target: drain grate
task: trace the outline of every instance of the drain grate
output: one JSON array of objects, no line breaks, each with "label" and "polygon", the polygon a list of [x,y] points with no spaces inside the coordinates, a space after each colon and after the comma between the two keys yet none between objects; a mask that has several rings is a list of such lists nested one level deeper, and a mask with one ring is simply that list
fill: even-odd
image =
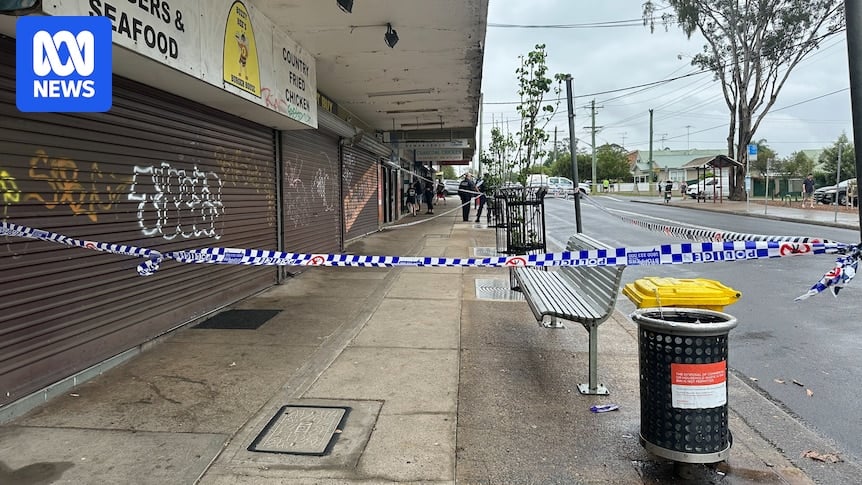
[{"label": "drain grate", "polygon": [[298,406],[284,405],[270,420],[248,448],[248,451],[272,453],[302,455],[323,456],[330,453],[350,411],[350,407],[308,406]]},{"label": "drain grate", "polygon": [[485,279],[477,278],[475,281],[476,299],[489,300],[516,301],[524,301],[524,296],[519,292],[515,291],[510,288],[510,284],[508,280],[492,279]]},{"label": "drain grate", "polygon": [[474,257],[492,257],[501,256],[501,254],[497,252],[496,248],[492,247],[473,247],[473,253]]},{"label": "drain grate", "polygon": [[248,310],[236,309],[222,312],[193,327],[199,329],[228,329],[255,330],[279,313],[282,310]]}]

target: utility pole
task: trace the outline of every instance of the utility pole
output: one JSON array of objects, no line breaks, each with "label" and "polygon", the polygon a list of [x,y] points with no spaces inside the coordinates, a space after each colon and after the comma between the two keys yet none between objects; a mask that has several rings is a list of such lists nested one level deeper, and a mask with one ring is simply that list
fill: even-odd
[{"label": "utility pole", "polygon": [[661,149],[663,150],[667,148],[666,145],[666,141],[668,134],[669,133],[660,133],[656,135],[659,135],[661,139]]},{"label": "utility pole", "polygon": [[649,191],[651,194],[653,191],[653,157],[653,116],[654,110],[649,108],[649,144],[648,167],[649,173],[648,177]]},{"label": "utility pole", "polygon": [[592,125],[591,129],[592,139],[591,137],[592,145],[592,176],[591,193],[596,194],[598,186],[597,173],[597,169],[596,138],[596,123],[595,125],[596,111],[595,101],[594,98],[591,102],[591,109]]},{"label": "utility pole", "polygon": [[557,135],[558,127],[555,126],[554,131],[553,155],[553,163],[556,163],[558,157],[557,152]]},{"label": "utility pole", "polygon": [[621,135],[622,140],[621,145],[624,150],[625,148],[625,141],[627,133],[628,132],[622,132]]}]

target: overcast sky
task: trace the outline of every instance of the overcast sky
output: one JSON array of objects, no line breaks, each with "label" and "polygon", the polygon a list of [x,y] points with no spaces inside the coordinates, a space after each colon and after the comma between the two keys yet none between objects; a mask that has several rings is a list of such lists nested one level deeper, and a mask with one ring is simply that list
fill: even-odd
[{"label": "overcast sky", "polygon": [[[690,64],[691,57],[702,49],[703,39],[689,39],[677,27],[659,28],[653,34],[641,24],[607,28],[502,28],[492,24],[558,25],[637,20],[641,18],[641,2],[637,0],[574,1],[570,0],[490,0],[483,75],[483,144],[487,150],[492,121],[509,120],[509,132],[516,133],[519,119],[514,104],[497,104],[518,101],[515,70],[519,64],[518,56],[528,54],[538,42],[546,44],[550,77],[557,72],[571,73],[574,79],[577,138],[590,142],[588,104],[595,98],[597,108],[596,125],[603,127],[597,136],[597,145],[616,143],[631,149],[647,150],[649,146],[649,109],[654,109],[654,149],[725,149],[729,116],[719,85],[708,72],[646,89],[634,89],[607,94],[594,94],[681,76],[699,70]],[[843,131],[852,139],[846,41],[841,33],[828,40],[794,70],[774,106],[755,134],[755,139],[762,139],[783,158],[800,149],[818,149],[832,144]],[[554,127],[558,127],[560,140],[569,134],[564,100],[548,126],[552,139]]]}]

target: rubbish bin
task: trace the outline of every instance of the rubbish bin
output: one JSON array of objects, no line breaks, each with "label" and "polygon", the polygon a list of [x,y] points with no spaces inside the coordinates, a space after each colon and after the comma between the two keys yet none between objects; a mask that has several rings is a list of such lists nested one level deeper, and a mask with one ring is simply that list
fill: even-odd
[{"label": "rubbish bin", "polygon": [[652,454],[681,463],[714,463],[726,460],[733,441],[728,427],[727,378],[728,333],[738,323],[733,316],[717,311],[699,308],[643,308],[632,312],[631,317],[638,325],[638,335],[641,413],[640,444]]},{"label": "rubbish bin", "polygon": [[736,302],[741,296],[740,292],[717,281],[701,278],[685,279],[662,277],[645,277],[625,285],[622,291],[638,308],[655,307],[681,307],[707,309],[721,312],[727,306]]}]

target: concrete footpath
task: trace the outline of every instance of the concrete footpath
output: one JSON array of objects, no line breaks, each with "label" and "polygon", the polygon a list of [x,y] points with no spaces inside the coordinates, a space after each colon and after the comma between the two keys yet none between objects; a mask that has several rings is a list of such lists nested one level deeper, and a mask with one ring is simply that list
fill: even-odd
[{"label": "concrete footpath", "polygon": [[[824,463],[801,457],[796,448],[835,452],[826,442],[732,375],[729,382],[730,426],[734,441],[729,460],[714,466],[685,467],[688,480],[676,477],[673,464],[645,452],[638,442],[639,420],[637,329],[628,317],[618,312],[599,328],[599,377],[611,396],[580,396],[576,386],[587,378],[587,332],[578,325],[557,331],[538,327],[526,304],[507,292],[508,272],[493,268],[311,268],[282,284],[230,306],[231,310],[273,310],[276,315],[256,329],[200,329],[191,324],[146,346],[141,354],[0,427],[0,484],[341,484],[438,483],[483,484],[668,483],[861,483],[862,470],[856,462]],[[495,231],[482,225],[462,222],[454,212],[414,225],[386,230],[349,244],[349,253],[462,257],[483,254],[495,247]],[[795,438],[793,449],[779,449],[770,442],[774,429]],[[591,404],[619,404],[620,410],[594,415]],[[743,416],[734,411],[734,401],[759,411]],[[810,217],[789,207],[783,216]],[[430,216],[403,219],[408,224]]]}]

